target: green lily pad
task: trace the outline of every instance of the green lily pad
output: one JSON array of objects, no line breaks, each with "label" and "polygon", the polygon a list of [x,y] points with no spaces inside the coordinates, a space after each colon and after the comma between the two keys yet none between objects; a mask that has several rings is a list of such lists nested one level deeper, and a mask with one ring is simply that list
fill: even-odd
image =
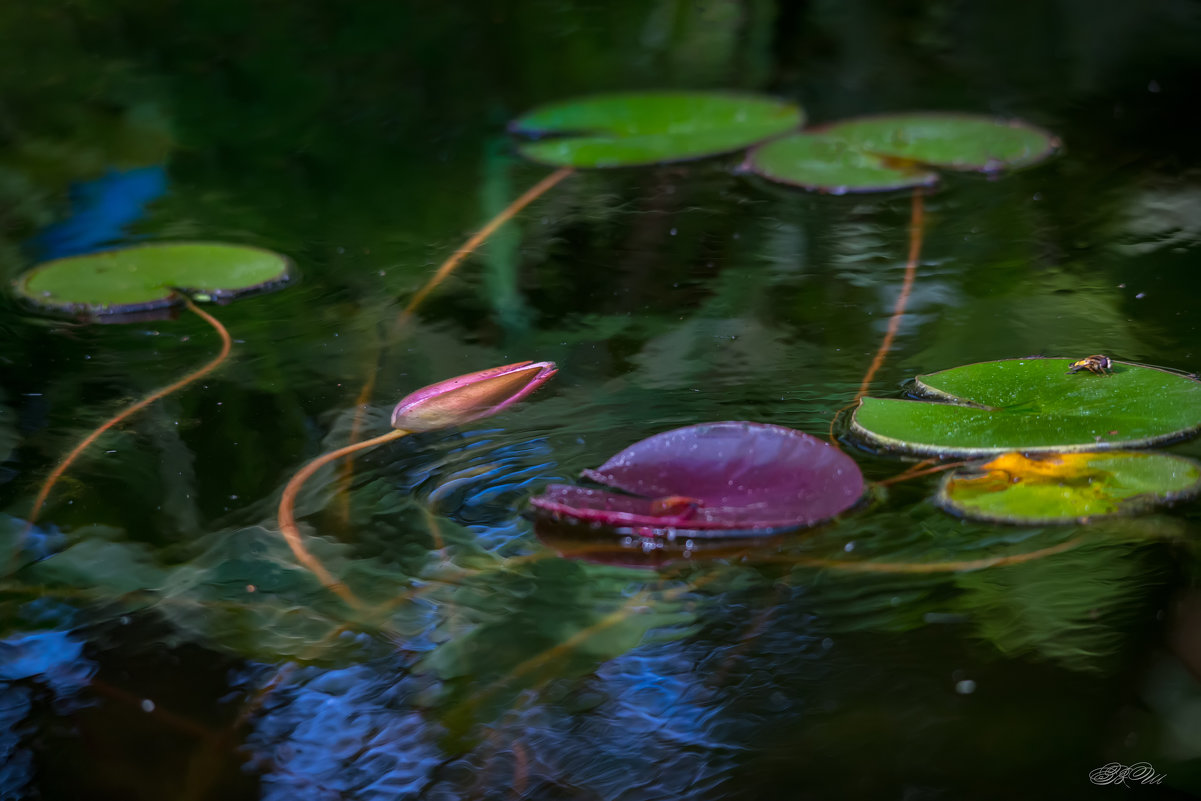
[{"label": "green lily pad", "polygon": [[921,113],[863,117],[826,126],[821,132],[844,142],[850,147],[879,156],[916,162],[935,167],[959,170],[994,172],[1033,164],[1051,155],[1059,145],[1058,140],[1045,131],[1019,121],[964,114]]},{"label": "green lily pad", "polygon": [[166,307],[180,302],[176,290],[223,300],[244,293],[269,289],[288,280],[290,263],[284,256],[259,248],[229,244],[198,243],[147,244],[60,259],[40,264],[18,277],[14,283],[16,293],[38,307],[58,312],[94,314],[122,314]]},{"label": "green lily pad", "polygon": [[917,377],[915,394],[937,401],[864,398],[852,416],[851,432],[871,446],[913,454],[967,457],[993,455],[1016,450],[1028,452],[1110,450],[1149,446],[1186,437],[1201,431],[1201,383],[1192,377],[1151,367],[1113,361],[1111,373],[1067,372],[1073,360],[1060,358],[1025,358],[974,364]]},{"label": "green lily pad", "polygon": [[749,163],[754,172],[776,182],[795,185],[807,189],[835,194],[883,191],[937,184],[938,174],[915,164],[899,164],[848,146],[846,142],[835,137],[816,134],[797,134],[769,142],[755,149],[751,155]]},{"label": "green lily pad", "polygon": [[746,94],[690,92],[639,92],[602,95],[547,105],[531,111],[509,124],[512,133],[537,139],[518,145],[519,152],[529,159],[549,165],[593,168],[637,166],[694,159],[735,151],[800,127],[804,113],[794,104],[760,96]]},{"label": "green lily pad", "polygon": [[938,179],[930,167],[989,172],[1029,165],[1046,158],[1060,145],[1056,137],[1025,123],[975,115],[924,113],[865,117],[839,122],[770,142],[753,150],[749,162],[752,170],[770,180],[833,193],[881,191],[934,184]]},{"label": "green lily pad", "polygon": [[944,478],[935,502],[952,513],[983,520],[1027,525],[1086,522],[1095,518],[1136,514],[1158,506],[1192,497],[1201,492],[1201,464],[1186,458],[1169,454],[1120,451],[1109,453],[1090,452],[1026,455],[1011,452],[967,469],[957,470]]}]

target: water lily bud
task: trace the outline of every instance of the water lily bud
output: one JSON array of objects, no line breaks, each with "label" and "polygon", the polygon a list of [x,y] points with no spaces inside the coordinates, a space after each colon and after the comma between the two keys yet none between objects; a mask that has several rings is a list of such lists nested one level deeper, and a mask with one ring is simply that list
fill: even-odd
[{"label": "water lily bud", "polygon": [[416,432],[433,430],[461,424],[492,415],[519,401],[531,393],[552,377],[557,371],[554,363],[526,361],[463,375],[428,386],[403,398],[394,409],[391,421],[393,428]]}]

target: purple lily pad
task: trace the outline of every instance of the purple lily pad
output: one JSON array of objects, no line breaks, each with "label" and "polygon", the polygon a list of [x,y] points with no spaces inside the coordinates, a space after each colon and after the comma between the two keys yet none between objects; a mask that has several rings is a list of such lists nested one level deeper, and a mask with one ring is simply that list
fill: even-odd
[{"label": "purple lily pad", "polygon": [[814,525],[834,517],[858,502],[864,490],[863,476],[852,458],[820,439],[786,427],[746,422],[723,422],[695,425],[658,434],[626,448],[596,470],[584,470],[583,476],[620,492],[565,485],[552,485],[530,502],[542,515],[630,530],[642,536],[760,536]]}]

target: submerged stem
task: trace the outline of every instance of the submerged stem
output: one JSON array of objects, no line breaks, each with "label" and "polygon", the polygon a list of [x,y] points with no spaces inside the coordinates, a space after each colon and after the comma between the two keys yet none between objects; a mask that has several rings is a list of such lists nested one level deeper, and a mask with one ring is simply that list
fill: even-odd
[{"label": "submerged stem", "polygon": [[298,561],[308,569],[329,589],[354,608],[361,608],[362,603],[345,585],[335,579],[318,559],[305,548],[296,524],[294,513],[295,499],[306,480],[324,465],[358,451],[401,438],[411,433],[402,429],[394,429],[385,434],[363,441],[347,445],[319,456],[311,461],[294,474],[283,490],[278,510],[278,521],[281,533]]},{"label": "submerged stem", "polygon": [[[461,246],[444,261],[399,314],[393,324],[385,340],[385,344],[396,336],[419,306],[459,265],[463,260],[477,249],[496,231],[531,203],[575,172],[573,167],[562,167],[545,177],[513,201],[477,231]],[[378,370],[373,370],[367,377],[355,401],[355,411],[350,425],[349,443],[357,442],[362,428],[363,416],[373,392]],[[348,461],[343,467],[338,486],[343,490],[347,487],[353,475],[353,465]],[[349,518],[349,498],[342,492],[341,513],[344,521]]]},{"label": "submerged stem", "polygon": [[106,431],[156,401],[192,383],[213,371],[227,358],[231,351],[232,341],[227,329],[214,317],[197,306],[190,298],[181,295],[184,305],[212,327],[222,340],[219,354],[200,368],[167,386],[157,390],[105,421],[78,444],[66,455],[45,479],[32,505],[27,524],[26,531],[35,523],[42,508],[56,483],[77,458]]},{"label": "submerged stem", "polygon": [[927,459],[894,476],[876,482],[878,486],[887,486],[943,471],[964,466],[968,462],[960,461],[928,466],[932,459]]},{"label": "submerged stem", "polygon": [[883,364],[898,330],[914,284],[922,246],[924,230],[924,212],[923,193],[921,188],[915,188],[912,195],[910,224],[909,229],[909,252],[902,287],[890,316],[886,333],[862,381],[854,400],[856,403],[865,396],[876,373]]},{"label": "submerged stem", "polygon": [[1024,553],[967,560],[922,563],[862,561],[848,561],[809,557],[783,557],[766,561],[781,561],[800,566],[826,568],[855,572],[903,574],[919,574],[970,571],[1022,563],[1071,550],[1082,544],[1085,538],[1081,535],[1056,545]]},{"label": "submerged stem", "polygon": [[448,258],[439,267],[426,283],[420,288],[397,318],[390,333],[394,336],[426,297],[436,289],[457,267],[463,260],[480,246],[497,230],[532,202],[555,186],[574,172],[573,167],[561,167],[540,181],[517,198],[482,227]]},{"label": "submerged stem", "polygon": [[915,282],[924,236],[924,196],[921,187],[915,187],[912,194],[909,233],[909,249],[902,287],[891,313],[885,335],[862,380],[859,388],[852,402],[835,414],[831,421],[829,438],[832,443],[837,444],[837,439],[834,435],[835,423],[840,413],[854,406],[867,394],[874,377],[883,364],[896,336]]}]

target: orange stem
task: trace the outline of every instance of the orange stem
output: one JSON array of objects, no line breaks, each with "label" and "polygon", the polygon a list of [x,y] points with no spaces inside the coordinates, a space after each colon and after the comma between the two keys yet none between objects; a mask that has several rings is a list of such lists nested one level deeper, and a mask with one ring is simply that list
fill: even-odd
[{"label": "orange stem", "polygon": [[890,317],[885,336],[866,373],[853,402],[857,402],[865,396],[876,373],[883,364],[899,328],[915,280],[923,240],[924,212],[923,193],[920,188],[915,188],[912,195],[909,252],[902,287]]},{"label": "orange stem", "polygon": [[1021,563],[1068,551],[1080,545],[1084,539],[1082,535],[1057,545],[1021,554],[983,558],[972,560],[920,563],[863,561],[859,562],[803,557],[774,559],[769,561],[783,561],[804,566],[830,568],[854,572],[917,574],[944,572],[960,572]]},{"label": "orange stem", "polygon": [[198,307],[187,296],[181,296],[185,306],[211,326],[221,338],[221,347],[218,355],[203,366],[171,384],[158,390],[129,406],[104,422],[71,450],[59,463],[45,480],[32,505],[26,531],[34,524],[53,487],[75,460],[106,431],[158,400],[194,382],[215,370],[231,354],[232,340],[227,330],[216,318]]},{"label": "orange stem", "polygon": [[561,167],[540,181],[516,199],[475,233],[459,248],[441,264],[425,285],[421,287],[398,317],[393,328],[393,335],[402,326],[427,296],[435,290],[457,267],[463,260],[481,245],[498,229],[532,202],[573,173],[574,169],[570,167]]},{"label": "orange stem", "polygon": [[[573,173],[574,169],[570,167],[562,167],[545,177],[516,199],[475,233],[440,265],[435,272],[417,292],[396,319],[387,339],[394,338],[418,307],[459,265],[465,258],[476,250],[498,229],[513,218],[528,205]],[[350,427],[349,441],[353,443],[357,441],[361,431],[364,412],[374,390],[377,371],[373,370],[367,377],[355,401],[356,408]],[[348,462],[343,468],[339,483],[343,489],[348,485],[353,475],[353,466]],[[349,519],[349,499],[345,498],[342,505],[342,518]]]},{"label": "orange stem", "polygon": [[915,478],[963,466],[968,463],[961,461],[937,465],[920,469],[921,465],[927,464],[929,460],[926,460],[892,477],[877,482],[877,486],[886,486],[906,481]]},{"label": "orange stem", "polygon": [[[376,371],[373,370],[366,379],[354,404],[355,408],[348,438],[349,443],[353,444],[359,441],[364,416],[374,389]],[[342,465],[337,484],[339,517],[344,526],[349,523],[350,515],[350,497],[348,489],[353,478],[354,470],[353,462],[348,460]]]},{"label": "orange stem", "polygon": [[906,267],[901,290],[892,310],[885,335],[862,380],[859,389],[851,403],[836,412],[830,423],[829,441],[837,446],[837,439],[834,434],[835,423],[842,412],[856,405],[867,393],[874,377],[883,364],[897,333],[915,281],[923,241],[924,227],[924,213],[923,190],[919,187],[913,190],[911,205],[911,216],[909,230],[909,249]]},{"label": "orange stem", "polygon": [[296,558],[318,578],[324,585],[354,608],[361,608],[361,602],[345,585],[335,579],[318,559],[305,548],[297,526],[294,514],[295,499],[306,480],[324,465],[355,452],[404,437],[411,432],[399,428],[382,435],[345,446],[319,456],[311,461],[294,474],[285,487],[278,507],[278,521],[281,532]]}]

